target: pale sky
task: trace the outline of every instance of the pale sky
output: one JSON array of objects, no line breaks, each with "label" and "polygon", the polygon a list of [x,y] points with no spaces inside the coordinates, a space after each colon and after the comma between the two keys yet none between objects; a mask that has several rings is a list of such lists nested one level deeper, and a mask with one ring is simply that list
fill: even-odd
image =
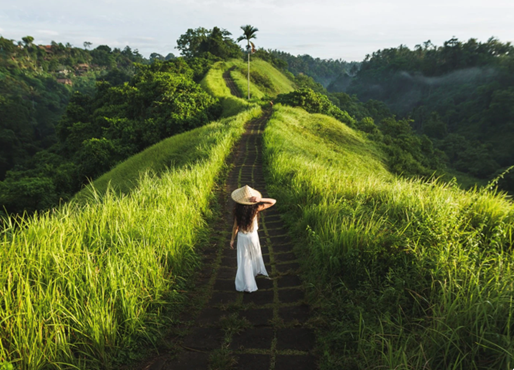
[{"label": "pale sky", "polygon": [[52,40],[83,48],[83,41],[93,42],[93,47],[103,44],[124,49],[126,44],[148,57],[152,51],[165,55],[170,52],[180,55],[175,48],[177,39],[189,28],[218,26],[231,32],[235,40],[241,33],[240,26],[249,24],[259,29],[255,43],[257,47],[282,50],[294,55],[308,54],[314,57],[359,61],[374,51],[404,44],[411,48],[429,39],[438,46],[455,35],[462,42],[474,37],[483,42],[493,36],[504,42],[514,42],[514,0],[391,0],[387,1],[369,0],[342,1],[338,0],[150,0],[90,0],[86,1],[66,0],[0,0],[0,36],[17,41],[27,35],[34,36],[36,44],[49,44]]}]

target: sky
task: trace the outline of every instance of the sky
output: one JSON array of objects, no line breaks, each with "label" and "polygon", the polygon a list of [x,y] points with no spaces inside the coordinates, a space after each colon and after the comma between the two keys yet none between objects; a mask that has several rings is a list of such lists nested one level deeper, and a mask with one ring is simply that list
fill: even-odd
[{"label": "sky", "polygon": [[49,44],[53,41],[71,44],[76,47],[82,47],[85,41],[92,42],[93,48],[101,44],[122,48],[128,45],[147,57],[153,52],[165,55],[171,52],[177,55],[176,40],[190,28],[204,27],[210,29],[215,26],[228,30],[235,39],[242,34],[240,27],[249,24],[259,29],[255,43],[257,47],[280,50],[296,55],[306,54],[324,59],[342,59],[348,61],[361,61],[366,55],[381,49],[405,45],[411,48],[428,40],[439,46],[454,36],[463,41],[473,38],[483,42],[494,36],[503,42],[514,42],[514,0],[391,0],[387,1],[369,0],[192,0],[92,0],[85,1],[67,0],[0,0],[0,36],[18,41],[26,35],[34,36],[36,44]]}]

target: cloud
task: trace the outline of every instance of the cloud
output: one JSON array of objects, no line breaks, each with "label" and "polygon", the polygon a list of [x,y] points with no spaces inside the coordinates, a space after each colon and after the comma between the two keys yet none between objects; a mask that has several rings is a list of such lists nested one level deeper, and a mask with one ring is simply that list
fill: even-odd
[{"label": "cloud", "polygon": [[351,60],[362,60],[364,56],[380,49],[396,47],[402,44],[412,47],[429,39],[435,44],[440,45],[454,35],[463,41],[473,37],[485,42],[491,36],[497,36],[502,42],[513,41],[514,0],[433,0],[429,3],[418,0],[392,0],[385,2],[378,0],[364,0],[349,2],[336,0],[199,0],[89,0],[87,7],[80,4],[80,11],[69,5],[69,0],[55,0],[44,2],[33,0],[16,0],[5,5],[0,13],[1,32],[4,37],[15,39],[34,34],[37,43],[49,43],[53,37],[58,42],[80,45],[85,41],[93,42],[94,47],[103,44],[113,47],[124,47],[128,42],[132,49],[138,49],[145,57],[154,51],[164,55],[171,51],[177,54],[174,42],[189,28],[218,26],[227,30],[236,38],[241,34],[240,25],[250,24],[260,29],[255,45],[269,49],[278,49],[293,53],[309,54],[315,57]]},{"label": "cloud", "polygon": [[55,36],[59,35],[59,32],[51,30],[37,30],[36,32],[39,34],[51,36]]}]

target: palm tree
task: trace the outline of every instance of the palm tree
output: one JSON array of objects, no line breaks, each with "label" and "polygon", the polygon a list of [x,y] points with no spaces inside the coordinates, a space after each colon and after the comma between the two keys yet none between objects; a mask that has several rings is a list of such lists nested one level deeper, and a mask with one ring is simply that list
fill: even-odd
[{"label": "palm tree", "polygon": [[[250,98],[250,56],[252,49],[253,45],[254,44],[249,41],[252,39],[256,39],[256,32],[258,32],[258,29],[253,27],[250,25],[248,25],[244,26],[240,26],[243,31],[243,35],[238,38],[237,41],[239,42],[243,40],[247,40],[247,48],[246,46],[248,57],[248,101]],[[252,44],[252,46],[249,45]]]}]

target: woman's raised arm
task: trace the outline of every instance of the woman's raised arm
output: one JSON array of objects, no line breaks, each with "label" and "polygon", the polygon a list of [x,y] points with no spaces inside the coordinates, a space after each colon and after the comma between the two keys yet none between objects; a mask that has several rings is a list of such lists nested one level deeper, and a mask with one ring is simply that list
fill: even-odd
[{"label": "woman's raised arm", "polygon": [[253,196],[250,199],[251,202],[256,202],[261,203],[259,206],[258,210],[261,211],[271,207],[276,204],[276,200],[272,198],[262,198]]}]

